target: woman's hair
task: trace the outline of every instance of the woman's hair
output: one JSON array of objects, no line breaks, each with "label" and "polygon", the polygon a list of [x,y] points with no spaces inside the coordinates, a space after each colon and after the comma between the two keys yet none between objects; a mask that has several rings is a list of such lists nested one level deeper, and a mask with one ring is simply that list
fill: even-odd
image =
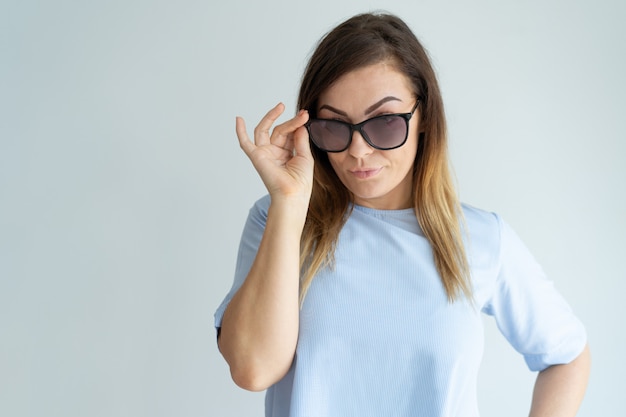
[{"label": "woman's hair", "polygon": [[[449,169],[445,114],[436,76],[426,51],[406,24],[396,16],[385,14],[360,14],[349,19],[332,30],[322,39],[313,53],[303,75],[298,101],[298,108],[308,110],[311,117],[316,117],[319,96],[344,74],[380,62],[390,62],[411,80],[415,96],[420,98],[420,130],[418,148],[413,170],[413,195],[414,207],[419,224],[432,249],[435,263],[449,300],[454,301],[462,294],[471,299],[472,292],[462,233],[463,216]],[[339,179],[329,161],[327,154],[312,146],[315,163],[313,189],[301,242],[301,263],[302,273],[300,299],[303,300],[314,276],[320,268],[332,265],[336,243],[341,229],[351,209],[352,195]]]}]

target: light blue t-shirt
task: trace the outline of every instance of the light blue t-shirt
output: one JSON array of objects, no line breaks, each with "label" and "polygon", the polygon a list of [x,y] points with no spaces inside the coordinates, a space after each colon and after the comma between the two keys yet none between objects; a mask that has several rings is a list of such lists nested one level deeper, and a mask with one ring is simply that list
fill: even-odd
[{"label": "light blue t-shirt", "polygon": [[[529,368],[536,372],[554,364],[568,363],[581,353],[586,343],[585,329],[512,229],[496,215],[467,206],[463,207],[469,237],[466,246],[471,269],[474,301],[449,302],[434,264],[431,249],[419,226],[413,210],[379,210],[355,206],[340,234],[335,254],[335,266],[320,271],[314,279],[305,299],[300,315],[299,337],[293,364],[285,377],[266,391],[266,417],[383,417],[478,417],[476,384],[484,340],[481,312],[494,316],[501,332],[515,349],[523,355]],[[251,210],[241,239],[233,287],[215,314],[215,326],[219,329],[226,306],[247,275],[262,237],[270,200],[267,196],[258,201]]]}]

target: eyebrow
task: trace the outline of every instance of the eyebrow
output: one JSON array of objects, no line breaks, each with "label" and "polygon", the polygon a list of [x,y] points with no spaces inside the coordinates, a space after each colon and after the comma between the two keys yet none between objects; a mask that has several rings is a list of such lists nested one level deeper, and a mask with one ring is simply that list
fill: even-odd
[{"label": "eyebrow", "polygon": [[[403,101],[397,97],[391,96],[387,96],[369,107],[365,110],[364,115],[366,116],[374,111],[385,103],[391,101]],[[341,110],[335,108],[329,105],[324,104],[320,107],[320,111],[323,109],[327,109],[335,113],[345,117],[348,117],[347,113]]]}]

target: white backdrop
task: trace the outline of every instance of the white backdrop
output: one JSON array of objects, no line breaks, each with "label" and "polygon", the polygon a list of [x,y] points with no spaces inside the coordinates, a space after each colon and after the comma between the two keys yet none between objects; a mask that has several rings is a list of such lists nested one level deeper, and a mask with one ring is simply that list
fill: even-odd
[{"label": "white backdrop", "polygon": [[[626,247],[626,144],[626,53],[626,4],[622,1],[392,1],[219,1],[113,0],[108,2],[7,0],[0,3],[0,416],[153,416],[262,416],[263,394],[243,391],[233,384],[215,343],[211,315],[231,285],[239,236],[250,204],[264,193],[262,184],[236,143],[234,116],[244,115],[250,128],[279,100],[293,113],[299,78],[314,43],[330,28],[354,13],[383,8],[404,18],[431,52],[442,86],[450,124],[451,152],[463,201],[499,213],[518,231],[588,328],[594,362],[589,390],[579,416],[624,416],[625,274],[621,261]],[[487,318],[487,344],[478,393],[483,417],[526,416],[534,377]]]}]

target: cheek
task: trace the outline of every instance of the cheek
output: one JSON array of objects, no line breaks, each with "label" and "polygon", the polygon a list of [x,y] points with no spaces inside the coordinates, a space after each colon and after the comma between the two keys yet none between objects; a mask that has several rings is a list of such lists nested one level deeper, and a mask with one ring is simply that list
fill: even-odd
[{"label": "cheek", "polygon": [[344,159],[342,156],[343,153],[329,153],[328,155],[328,159],[331,165],[335,172],[335,173],[339,175],[341,171],[341,167]]},{"label": "cheek", "polygon": [[344,186],[344,187],[348,187],[349,178],[346,175],[346,160],[345,153],[329,153],[328,159],[333,170],[337,177]]},{"label": "cheek", "polygon": [[417,155],[418,141],[418,134],[412,132],[412,136],[408,139],[404,146],[397,149],[399,151],[398,154],[399,155],[398,159],[403,166],[408,164],[413,165],[415,161]]}]

